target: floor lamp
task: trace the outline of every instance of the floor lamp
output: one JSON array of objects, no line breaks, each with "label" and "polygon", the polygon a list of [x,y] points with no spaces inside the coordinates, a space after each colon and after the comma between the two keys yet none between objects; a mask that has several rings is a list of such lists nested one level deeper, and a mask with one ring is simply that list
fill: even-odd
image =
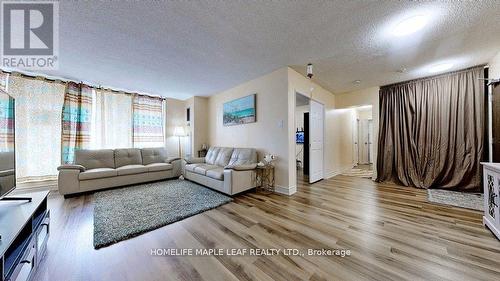
[{"label": "floor lamp", "polygon": [[181,139],[181,137],[184,137],[185,135],[184,127],[178,126],[180,127],[175,127],[174,132],[174,136],[176,136],[178,137],[179,149],[179,157],[182,158]]}]

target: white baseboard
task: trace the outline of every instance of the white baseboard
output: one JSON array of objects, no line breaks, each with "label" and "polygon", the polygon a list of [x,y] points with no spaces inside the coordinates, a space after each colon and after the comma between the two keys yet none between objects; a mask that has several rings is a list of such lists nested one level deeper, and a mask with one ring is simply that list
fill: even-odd
[{"label": "white baseboard", "polygon": [[275,192],[281,194],[288,195],[288,196],[292,195],[297,192],[297,187],[295,186],[288,187],[280,186],[276,186],[275,188]]},{"label": "white baseboard", "polygon": [[12,195],[19,195],[27,193],[43,191],[50,191],[51,193],[58,192],[57,186],[54,188],[46,186],[42,186],[44,187],[32,187],[16,188],[12,193]]},{"label": "white baseboard", "polygon": [[326,178],[329,179],[335,176],[339,175],[352,169],[355,166],[349,165],[348,165],[334,171],[327,172],[325,175]]},{"label": "white baseboard", "polygon": [[58,189],[57,180],[48,180],[46,181],[42,181],[26,182],[17,184],[16,188],[15,190],[19,192],[33,192],[37,191],[46,190],[57,191]]},{"label": "white baseboard", "polygon": [[329,179],[342,173],[343,172],[337,171],[332,171],[328,173],[326,173],[325,178],[328,179]]},{"label": "white baseboard", "polygon": [[500,229],[498,229],[496,225],[487,218],[484,215],[483,218],[483,225],[486,225],[497,238],[498,239],[500,240]]}]

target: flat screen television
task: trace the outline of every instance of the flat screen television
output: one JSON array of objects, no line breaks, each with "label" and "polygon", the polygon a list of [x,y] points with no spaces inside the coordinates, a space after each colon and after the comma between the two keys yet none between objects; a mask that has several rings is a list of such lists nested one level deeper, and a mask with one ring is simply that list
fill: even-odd
[{"label": "flat screen television", "polygon": [[296,133],[296,143],[299,144],[303,144],[304,142],[304,131],[299,131],[297,132]]},{"label": "flat screen television", "polygon": [[10,96],[0,89],[0,199],[16,188],[15,155],[15,100]]}]

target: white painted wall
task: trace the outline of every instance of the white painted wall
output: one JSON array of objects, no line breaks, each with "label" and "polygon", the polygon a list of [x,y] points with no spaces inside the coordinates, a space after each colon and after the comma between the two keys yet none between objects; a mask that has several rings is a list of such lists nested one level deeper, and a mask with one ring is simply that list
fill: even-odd
[{"label": "white painted wall", "polygon": [[496,79],[500,78],[500,50],[497,54],[489,63],[490,68],[489,69],[489,77],[495,79]]},{"label": "white painted wall", "polygon": [[344,109],[333,109],[329,112],[332,116],[333,123],[331,128],[335,134],[334,145],[335,143],[334,151],[330,158],[332,162],[333,170],[329,176],[335,176],[351,169],[354,165],[354,149],[353,138],[356,115],[356,111],[353,109],[348,108]]},{"label": "white painted wall", "polygon": [[[294,146],[291,158],[289,152],[288,119],[287,68],[282,68],[273,72],[242,84],[209,97],[208,102],[208,137],[210,146],[245,147],[257,148],[260,160],[264,154],[271,153],[277,156],[275,167],[276,187],[279,192],[288,193],[290,181],[288,176],[289,162],[295,165]],[[223,126],[223,103],[255,93],[257,94],[256,102],[257,122],[247,124],[231,126]],[[295,126],[293,121],[291,127]]]}]

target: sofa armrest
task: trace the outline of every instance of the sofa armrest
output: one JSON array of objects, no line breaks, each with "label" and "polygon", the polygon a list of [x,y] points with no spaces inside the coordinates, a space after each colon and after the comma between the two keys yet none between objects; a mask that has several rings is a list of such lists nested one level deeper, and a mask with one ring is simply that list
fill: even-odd
[{"label": "sofa armrest", "polygon": [[186,163],[190,164],[201,163],[205,163],[205,158],[203,157],[190,157],[183,159],[187,162]]},{"label": "sofa armrest", "polygon": [[172,166],[172,175],[177,178],[182,175],[183,165],[183,161],[179,158],[175,159],[173,159],[169,164],[173,165]]},{"label": "sofa armrest", "polygon": [[233,195],[237,194],[244,191],[254,188],[257,186],[255,175],[255,170],[247,170],[241,171],[230,169],[224,169],[224,189],[228,194]]},{"label": "sofa armrest", "polygon": [[178,157],[170,157],[166,159],[165,158],[165,163],[171,163],[176,160],[180,160],[182,158]]},{"label": "sofa armrest", "polygon": [[79,179],[80,170],[76,169],[61,169],[59,170],[58,181],[58,189],[60,194],[63,195],[78,193],[80,191],[79,184],[80,184]]},{"label": "sofa armrest", "polygon": [[242,171],[253,170],[257,167],[257,164],[255,162],[254,164],[250,164],[232,165],[228,165],[223,168],[226,169],[230,169],[238,171]]},{"label": "sofa armrest", "polygon": [[64,164],[66,165],[62,165],[57,168],[58,171],[65,170],[79,170],[81,172],[85,171],[86,169],[85,167],[81,165],[71,164]]}]

